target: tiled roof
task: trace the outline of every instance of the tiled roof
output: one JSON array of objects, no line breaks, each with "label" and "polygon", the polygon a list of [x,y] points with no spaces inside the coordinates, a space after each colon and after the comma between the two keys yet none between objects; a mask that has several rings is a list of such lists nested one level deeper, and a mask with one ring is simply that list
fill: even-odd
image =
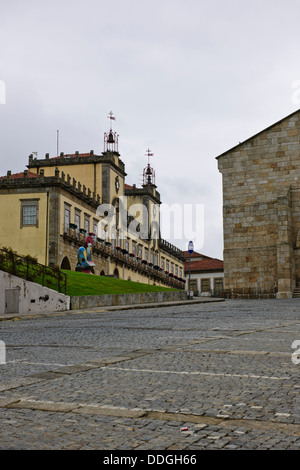
[{"label": "tiled roof", "polygon": [[[24,172],[20,172],[20,173],[11,174],[10,177],[10,179],[21,179],[25,177]],[[27,173],[27,177],[30,178],[37,178],[38,176],[37,174],[29,171]],[[1,176],[0,179],[7,179],[7,175],[5,176]]]},{"label": "tiled roof", "polygon": [[[75,158],[76,156],[81,157],[89,157],[92,155],[89,153],[79,153],[78,155],[74,154],[64,154],[63,157],[66,158]],[[55,156],[57,157],[53,157],[50,159],[58,159],[62,158],[59,156]]]},{"label": "tiled roof", "polygon": [[[206,259],[211,259],[211,258],[205,255],[203,255],[199,253],[194,251],[191,255],[191,259],[195,258]],[[183,252],[186,259],[189,259],[190,255],[189,251],[185,251]]]},{"label": "tiled roof", "polygon": [[[218,270],[219,271],[223,271],[224,267],[223,261],[218,259],[212,258],[207,258],[207,259],[191,261],[191,272],[197,272],[214,271]],[[185,261],[185,272],[189,272],[189,261]]]}]

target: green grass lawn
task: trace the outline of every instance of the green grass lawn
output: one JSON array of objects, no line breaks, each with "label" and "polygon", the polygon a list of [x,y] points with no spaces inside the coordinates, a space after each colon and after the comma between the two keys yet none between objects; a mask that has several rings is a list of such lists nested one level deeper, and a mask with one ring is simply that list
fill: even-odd
[{"label": "green grass lawn", "polygon": [[97,295],[112,294],[120,294],[143,293],[148,292],[175,291],[179,289],[173,289],[141,283],[113,278],[72,271],[62,270],[67,276],[67,295],[72,296]]},{"label": "green grass lawn", "polygon": [[0,269],[52,289],[65,293],[65,283],[64,274],[67,278],[66,287],[67,285],[66,294],[70,296],[84,296],[93,295],[142,293],[170,291],[177,291],[180,289],[175,289],[119,279],[67,270],[52,269],[39,264],[32,258],[28,256],[26,257],[21,256],[9,249],[4,248],[0,250]]}]

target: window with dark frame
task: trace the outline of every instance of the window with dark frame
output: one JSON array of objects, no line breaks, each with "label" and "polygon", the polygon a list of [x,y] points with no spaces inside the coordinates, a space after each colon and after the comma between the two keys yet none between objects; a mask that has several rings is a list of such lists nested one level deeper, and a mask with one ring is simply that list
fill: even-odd
[{"label": "window with dark frame", "polygon": [[197,279],[191,279],[190,282],[190,291],[192,292],[196,292],[197,290]]},{"label": "window with dark frame", "polygon": [[223,278],[214,278],[214,289],[215,293],[220,293],[222,292],[224,288],[223,283]]}]

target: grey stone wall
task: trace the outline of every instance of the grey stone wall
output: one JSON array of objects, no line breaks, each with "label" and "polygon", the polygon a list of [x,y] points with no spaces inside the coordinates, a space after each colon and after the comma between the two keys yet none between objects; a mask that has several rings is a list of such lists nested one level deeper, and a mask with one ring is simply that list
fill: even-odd
[{"label": "grey stone wall", "polygon": [[166,292],[123,294],[108,295],[71,297],[71,309],[89,308],[105,306],[137,305],[138,304],[154,303],[185,300],[187,299],[187,292],[183,291],[173,291],[167,292]]},{"label": "grey stone wall", "polygon": [[230,297],[291,297],[293,290],[300,281],[299,259],[300,205],[300,112],[296,112],[231,150],[218,157],[218,167],[223,177],[224,260],[225,293]]}]

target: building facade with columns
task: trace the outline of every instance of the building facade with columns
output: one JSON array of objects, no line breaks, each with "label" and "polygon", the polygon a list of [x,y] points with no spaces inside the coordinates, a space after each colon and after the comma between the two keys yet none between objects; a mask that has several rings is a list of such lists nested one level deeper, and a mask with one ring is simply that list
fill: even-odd
[{"label": "building facade with columns", "polygon": [[228,151],[217,157],[218,168],[222,175],[223,189],[224,266],[225,295],[229,298],[287,298],[298,295],[300,284],[300,109],[267,128]]},{"label": "building facade with columns", "polygon": [[145,169],[142,187],[125,183],[126,171],[118,150],[118,135],[111,130],[104,135],[104,150],[100,155],[91,151],[87,153],[62,154],[51,158],[48,153],[42,160],[30,155],[26,171],[15,174],[9,172],[0,179],[0,217],[5,223],[0,224],[0,246],[14,249],[21,255],[30,255],[37,259],[39,263],[54,267],[75,270],[78,262],[78,249],[86,244],[87,235],[93,240],[91,249],[94,266],[93,270],[96,275],[116,276],[123,279],[185,289],[183,252],[160,237],[160,195],[155,184],[155,174],[149,163]]}]

